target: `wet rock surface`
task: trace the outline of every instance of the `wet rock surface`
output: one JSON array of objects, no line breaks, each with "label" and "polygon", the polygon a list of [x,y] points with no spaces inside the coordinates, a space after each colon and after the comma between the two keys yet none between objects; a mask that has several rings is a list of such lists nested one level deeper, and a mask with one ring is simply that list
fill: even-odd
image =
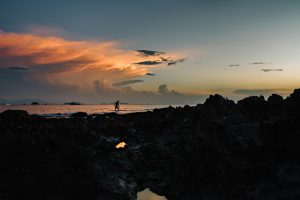
[{"label": "wet rock surface", "polygon": [[[235,103],[219,95],[210,96],[205,103],[192,107],[188,106],[175,108],[171,107],[147,112],[122,115],[112,113],[100,115],[88,115],[80,113],[70,118],[54,119],[31,115],[23,111],[6,111],[0,114],[0,199],[91,199],[116,200],[136,199],[137,192],[149,188],[155,193],[166,196],[169,200],[220,199],[300,199],[300,91],[296,90],[285,100],[273,94],[267,101],[262,97],[250,97]],[[118,149],[114,147],[121,142],[125,142],[127,146]]]}]

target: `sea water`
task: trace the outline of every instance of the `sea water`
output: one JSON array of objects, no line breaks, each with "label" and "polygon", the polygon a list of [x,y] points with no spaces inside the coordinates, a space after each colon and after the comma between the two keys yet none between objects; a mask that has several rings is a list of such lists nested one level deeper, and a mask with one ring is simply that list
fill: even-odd
[{"label": "sea water", "polygon": [[[35,114],[42,115],[50,117],[66,117],[73,113],[80,112],[85,112],[89,114],[100,114],[112,112],[115,112],[114,107],[114,105],[110,104],[99,104],[97,105],[0,105],[0,113],[4,111],[9,109],[14,110],[24,110],[28,112],[30,114]],[[161,108],[170,106],[168,105],[160,105],[130,104],[126,104],[122,105],[121,103],[120,108],[119,112],[117,113],[122,114],[137,112],[143,112],[150,111],[156,108]]]}]

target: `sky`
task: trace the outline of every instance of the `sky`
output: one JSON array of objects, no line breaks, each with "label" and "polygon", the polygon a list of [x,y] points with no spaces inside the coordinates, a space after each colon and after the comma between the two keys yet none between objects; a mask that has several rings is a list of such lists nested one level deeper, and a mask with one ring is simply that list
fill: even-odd
[{"label": "sky", "polygon": [[27,99],[38,99],[51,103],[62,103],[68,101],[79,101],[85,103],[108,103],[118,99],[122,102],[156,104],[196,104],[204,101],[208,95],[217,93],[236,100],[252,95],[268,95],[276,93],[286,96],[295,88],[300,88],[300,0],[154,0],[150,1],[132,0],[28,0],[24,1],[14,0],[0,0],[0,99],[6,100]]}]

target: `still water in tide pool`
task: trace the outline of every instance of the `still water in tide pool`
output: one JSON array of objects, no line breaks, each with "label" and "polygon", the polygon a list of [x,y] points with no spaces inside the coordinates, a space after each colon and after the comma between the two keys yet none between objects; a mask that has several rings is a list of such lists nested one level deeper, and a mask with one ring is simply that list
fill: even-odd
[{"label": "still water in tide pool", "polygon": [[[114,105],[108,104],[101,104],[97,105],[0,105],[0,112],[2,112],[9,109],[14,110],[25,110],[30,114],[34,114],[50,116],[67,116],[73,113],[78,112],[85,112],[89,114],[95,114],[93,113],[100,114],[105,113],[114,112]],[[150,111],[156,108],[159,108],[168,107],[168,105],[153,105],[131,104],[126,104],[124,105],[120,105],[120,111],[118,111],[118,113],[123,114],[127,113],[140,112]]]}]

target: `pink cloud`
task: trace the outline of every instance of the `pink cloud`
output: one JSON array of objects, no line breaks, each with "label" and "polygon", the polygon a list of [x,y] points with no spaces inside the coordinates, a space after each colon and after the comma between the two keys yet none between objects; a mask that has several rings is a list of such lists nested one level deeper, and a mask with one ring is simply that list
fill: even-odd
[{"label": "pink cloud", "polygon": [[[148,71],[146,66],[138,66],[133,63],[144,62],[145,58],[141,57],[137,51],[122,49],[119,43],[114,41],[105,41],[101,42],[93,41],[77,41],[67,40],[59,37],[41,36],[30,34],[8,33],[0,32],[0,67],[15,66],[30,66],[34,68],[38,71],[40,70],[44,73],[50,72],[53,73],[74,72],[85,71],[93,71],[96,73],[103,73],[107,72],[120,74],[121,76],[128,77],[143,75]],[[156,56],[153,56],[153,59],[160,59]]]},{"label": "pink cloud", "polygon": [[[66,88],[66,86],[72,86],[80,93],[85,95],[99,93],[100,90],[106,94],[113,94],[121,89],[111,90],[111,83],[125,80],[133,77],[142,76],[156,68],[167,67],[167,62],[162,62],[156,65],[141,65],[136,63],[146,62],[150,60],[162,60],[161,55],[151,55],[146,57],[141,55],[137,50],[132,50],[124,49],[119,42],[113,41],[83,41],[69,40],[56,36],[45,36],[23,33],[8,33],[0,31],[0,69],[27,69],[26,71],[14,70],[25,82],[35,83],[40,86],[46,85],[46,88],[60,88]],[[179,59],[179,55],[164,53],[167,58]],[[106,80],[105,86],[96,80]],[[95,83],[97,83],[97,87],[95,90]]]}]

